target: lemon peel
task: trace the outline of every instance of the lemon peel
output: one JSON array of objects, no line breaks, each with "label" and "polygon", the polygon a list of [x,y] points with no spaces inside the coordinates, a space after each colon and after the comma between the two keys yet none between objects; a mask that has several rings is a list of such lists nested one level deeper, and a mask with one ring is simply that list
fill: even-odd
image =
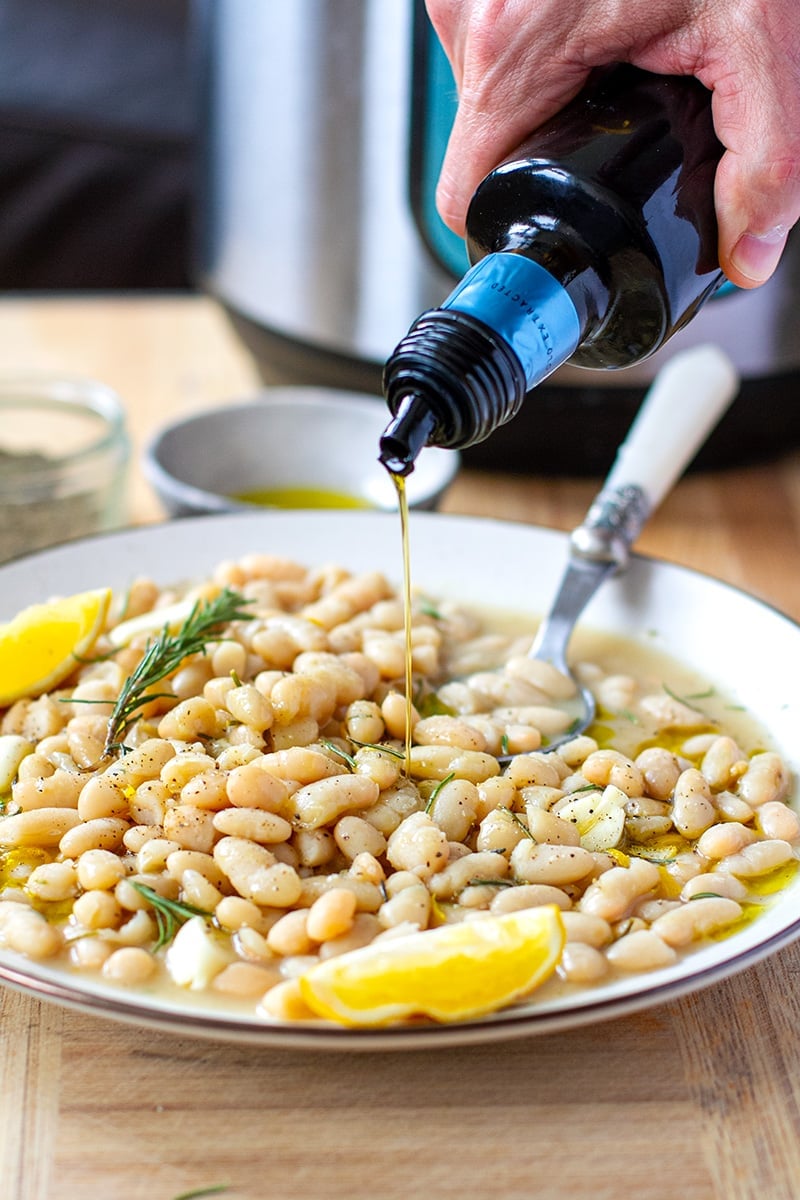
[{"label": "lemon peel", "polygon": [[553,904],[378,940],[365,947],[324,960],[299,977],[298,983],[305,1003],[316,1015],[350,1026],[382,1026],[420,1014],[445,1023],[480,1017],[505,1007],[542,984],[555,971],[564,946],[565,932],[559,909]]},{"label": "lemon peel", "polygon": [[110,588],[100,588],[26,607],[7,624],[0,626],[0,707],[5,707],[23,697],[40,695],[64,680],[75,668],[77,658],[86,654],[91,648],[104,627],[112,595]]}]

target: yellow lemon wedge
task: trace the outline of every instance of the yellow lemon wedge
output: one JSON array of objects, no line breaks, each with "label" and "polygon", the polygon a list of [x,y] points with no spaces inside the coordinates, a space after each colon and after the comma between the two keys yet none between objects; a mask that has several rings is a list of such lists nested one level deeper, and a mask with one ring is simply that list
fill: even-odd
[{"label": "yellow lemon wedge", "polygon": [[38,695],[52,688],[68,676],[76,666],[76,657],[87,653],[103,628],[111,599],[111,590],[106,588],[88,591],[25,608],[8,623],[0,626],[0,707],[4,707],[25,696]]},{"label": "yellow lemon wedge", "polygon": [[378,940],[363,948],[332,957],[310,968],[298,981],[304,1001],[316,1015],[351,1026],[379,1026],[420,1014],[441,1022],[460,1021],[492,1013],[534,990],[552,974],[560,959],[566,935],[558,907],[548,905]]}]

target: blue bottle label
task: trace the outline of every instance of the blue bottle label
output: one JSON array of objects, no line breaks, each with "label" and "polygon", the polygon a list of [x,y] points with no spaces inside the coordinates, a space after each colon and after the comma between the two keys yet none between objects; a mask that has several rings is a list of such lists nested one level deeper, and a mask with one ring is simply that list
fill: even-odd
[{"label": "blue bottle label", "polygon": [[539,383],[572,355],[580,340],[580,324],[576,310],[567,292],[552,275],[538,264],[517,254],[502,252],[488,255],[471,268],[441,306],[472,315],[491,328],[511,346],[523,365],[529,389]]}]

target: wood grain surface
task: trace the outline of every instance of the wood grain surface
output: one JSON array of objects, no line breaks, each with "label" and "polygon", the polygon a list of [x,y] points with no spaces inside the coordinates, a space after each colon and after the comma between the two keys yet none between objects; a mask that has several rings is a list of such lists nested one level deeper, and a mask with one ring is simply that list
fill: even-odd
[{"label": "wood grain surface", "polygon": [[[0,992],[0,1200],[168,1200],[207,1187],[226,1200],[406,1200],[501,1200],[796,1200],[800,1193],[800,1074],[799,947],[793,946],[725,982],[641,1014],[562,1034],[435,1052],[342,1054],[267,1050],[180,1038],[69,1011],[4,988]],[[250,394],[258,386],[256,372],[214,304],[202,298],[100,298],[0,301],[0,358],[6,371],[43,370],[93,376],[118,389],[125,401],[136,452],[158,423],[177,413]],[[686,478],[652,519],[638,544],[641,550],[727,579],[800,619],[800,459],[796,454],[766,465]],[[445,510],[569,528],[582,518],[598,482],[463,474],[446,497]],[[159,519],[161,511],[133,463],[130,517],[135,523]]]}]

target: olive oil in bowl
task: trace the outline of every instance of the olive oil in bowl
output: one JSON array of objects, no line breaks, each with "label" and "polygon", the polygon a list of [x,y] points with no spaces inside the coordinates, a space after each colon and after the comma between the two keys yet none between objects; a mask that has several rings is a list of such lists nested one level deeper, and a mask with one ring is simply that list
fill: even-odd
[{"label": "olive oil in bowl", "polygon": [[285,487],[254,489],[234,494],[230,497],[238,502],[272,508],[293,509],[370,509],[376,507],[363,497],[354,494],[323,488],[300,486],[287,486]]}]

